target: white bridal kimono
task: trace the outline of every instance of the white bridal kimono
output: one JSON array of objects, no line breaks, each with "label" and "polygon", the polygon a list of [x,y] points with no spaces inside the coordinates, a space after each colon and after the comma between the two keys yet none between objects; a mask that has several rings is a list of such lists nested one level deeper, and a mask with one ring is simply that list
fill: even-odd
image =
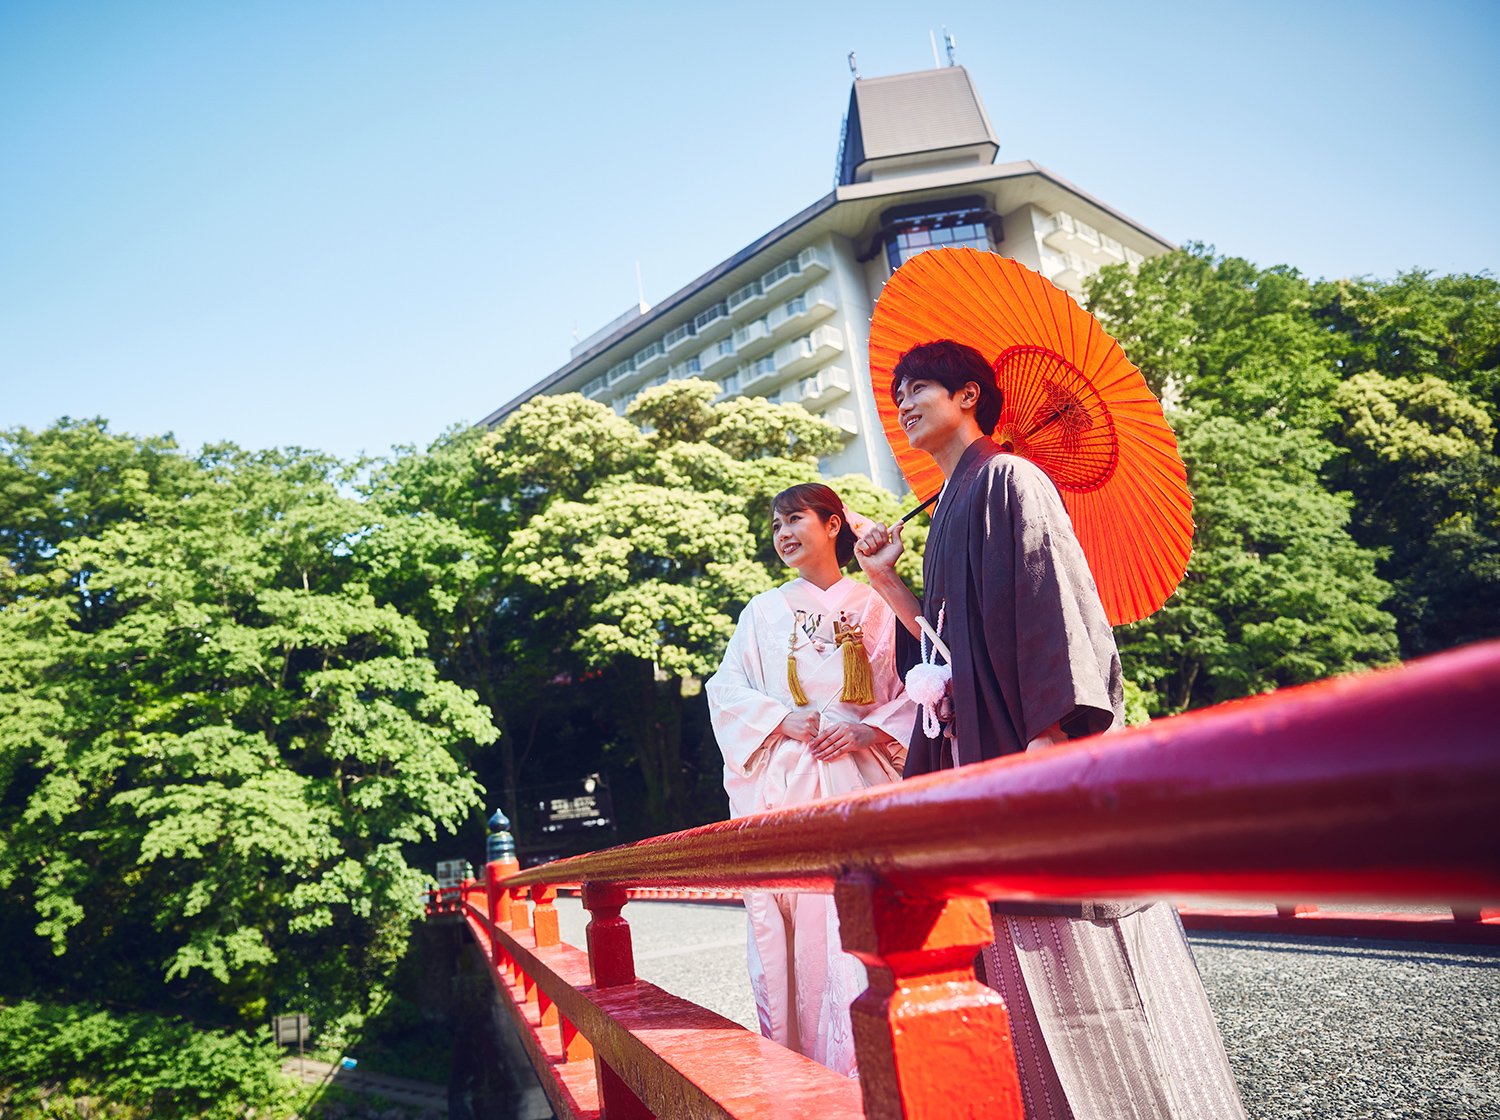
[{"label": "white bridal kimono", "polygon": [[[894,664],[895,617],[883,600],[866,585],[845,578],[823,592],[800,578],[754,598],[744,609],[718,672],[706,684],[714,731],[725,760],[724,780],[733,818],[899,780],[917,710],[906,695]],[[843,1074],[856,1072],[849,1006],[864,987],[864,973],[856,959],[842,951],[837,917],[831,895],[745,892],[749,931],[748,965],[763,1035]],[[854,751],[824,765],[810,755],[805,744],[777,732],[784,717],[795,710],[819,712],[824,728],[835,722],[863,722],[893,737],[887,748]],[[842,703],[843,651],[835,646],[833,626],[842,613],[846,624],[860,626],[875,685],[875,703],[864,705]],[[795,627],[797,675],[810,704],[800,710],[793,702],[787,678],[787,656]]]}]

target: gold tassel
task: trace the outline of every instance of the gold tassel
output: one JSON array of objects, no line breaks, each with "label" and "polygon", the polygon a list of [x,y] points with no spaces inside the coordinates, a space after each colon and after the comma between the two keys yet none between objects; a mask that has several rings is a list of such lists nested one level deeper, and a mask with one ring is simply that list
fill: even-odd
[{"label": "gold tassel", "polygon": [[809,702],[800,682],[795,657],[795,652],[797,641],[797,627],[795,619],[792,628],[787,661],[787,682],[794,704],[798,706],[806,706]]},{"label": "gold tassel", "polygon": [[840,700],[845,703],[862,704],[871,704],[875,702],[873,674],[862,640],[862,627],[843,625],[842,620],[835,624],[836,644],[843,647],[844,679]]}]

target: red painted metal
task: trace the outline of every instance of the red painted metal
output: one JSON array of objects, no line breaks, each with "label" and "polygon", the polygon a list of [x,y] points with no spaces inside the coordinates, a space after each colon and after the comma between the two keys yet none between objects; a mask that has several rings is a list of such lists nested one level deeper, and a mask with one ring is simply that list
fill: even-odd
[{"label": "red painted metal", "polygon": [[1385,671],[1307,685],[1036,753],[1018,755],[781,811],[721,823],[522,871],[511,884],[590,881],[635,886],[787,889],[828,892],[845,871],[867,871],[910,893],[1008,898],[1213,897],[1500,902],[1500,747],[1492,720],[1494,697],[1500,694],[1500,642],[1489,642]]},{"label": "red painted metal", "polygon": [[586,933],[592,980],[596,987],[605,988],[635,983],[635,975],[632,942],[628,924],[620,913],[627,900],[625,889],[608,884],[584,883],[582,904],[592,915]]},{"label": "red painted metal", "polygon": [[559,921],[554,902],[557,893],[555,887],[544,885],[535,885],[530,888],[531,898],[535,906],[533,918],[538,946],[549,946],[558,944],[560,940]]},{"label": "red painted metal", "polygon": [[488,918],[493,923],[509,922],[510,918],[510,900],[508,892],[499,886],[500,882],[519,871],[519,863],[514,859],[502,861],[493,861],[485,865],[485,879],[488,907]]},{"label": "red painted metal", "polygon": [[[951,1117],[1023,1118],[1023,1108],[1006,1007],[998,993],[975,980],[974,954],[995,938],[988,903],[976,898],[935,899],[902,894],[882,888],[869,877],[845,879],[835,891],[844,948],[866,964],[870,986],[851,1006],[865,1116],[885,1120],[941,1120]],[[955,1091],[955,1075],[961,1077],[962,1087]]]},{"label": "red painted metal", "polygon": [[530,917],[526,902],[527,890],[525,885],[516,884],[514,878],[507,884],[510,903],[509,926],[514,929],[525,929],[530,928]]},{"label": "red painted metal", "polygon": [[[570,1044],[563,1032],[553,1031],[542,1021],[539,1004],[527,1004],[523,989],[504,971],[492,965],[491,974],[506,1010],[510,1013],[555,1114],[564,1120],[594,1120],[601,1115],[595,1076],[591,1051]],[[497,958],[512,959],[508,945],[529,946],[535,952],[534,938],[528,930],[517,931],[515,935],[502,937],[497,926],[487,921],[481,908],[475,907],[464,915],[477,944]],[[572,946],[561,945],[540,951],[558,982],[586,990],[588,984],[588,969],[586,956]]]},{"label": "red painted metal", "polygon": [[[527,1049],[554,1072],[585,1070],[583,1036],[596,1058],[590,1088],[610,1116],[853,1116],[861,1106],[852,1086],[832,1073],[635,978],[629,929],[620,912],[628,898],[717,898],[741,888],[834,891],[847,948],[866,961],[872,985],[852,1008],[866,1116],[1021,1116],[1008,1021],[999,997],[973,980],[971,957],[992,934],[984,898],[1084,898],[1185,896],[1459,901],[1454,916],[1337,914],[1288,903],[1289,915],[1183,910],[1190,929],[1230,916],[1265,928],[1379,937],[1393,921],[1434,931],[1491,929],[1484,906],[1500,898],[1500,741],[1491,729],[1489,709],[1500,688],[1500,641],[1459,650],[1396,670],[1286,691],[1114,735],[566,860],[496,880],[499,898],[512,901],[507,923],[494,905],[461,905],[458,893],[437,892],[427,906],[431,914],[459,913],[494,956],[496,981],[533,1035]],[[555,940],[554,887],[579,885],[591,915],[588,958]],[[529,886],[538,907],[534,934],[522,896]]]},{"label": "red painted metal", "polygon": [[[496,939],[557,1007],[562,1016],[592,1041],[601,1067],[615,1076],[603,1085],[616,1084],[637,1099],[648,1112],[661,1117],[736,1117],[745,1120],[849,1120],[860,1115],[860,1088],[847,1079],[720,1016],[643,981],[603,988],[592,985],[584,955],[568,945],[537,947],[534,932],[490,928],[476,905],[466,915],[477,940]],[[549,1054],[541,1069],[555,1072],[562,1054],[549,1048],[551,1035],[538,1047]],[[508,987],[515,1010],[530,1015],[529,1008],[514,999],[514,987]],[[605,1096],[605,1113],[616,1118],[630,1113],[612,1112]],[[526,1023],[540,1025],[533,1013]]]}]

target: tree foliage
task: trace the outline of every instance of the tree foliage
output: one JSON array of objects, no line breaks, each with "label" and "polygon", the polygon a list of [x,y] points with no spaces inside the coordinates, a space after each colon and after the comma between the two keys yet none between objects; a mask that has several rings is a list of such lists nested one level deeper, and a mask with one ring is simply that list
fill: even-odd
[{"label": "tree foliage", "polygon": [[116,1014],[92,1005],[59,1006],[23,1001],[13,1006],[0,1006],[0,1086],[7,1088],[6,1114],[22,1118],[66,1115],[71,1104],[80,1116],[103,1114],[146,1118],[245,1116],[246,1108],[279,1110],[293,1096],[292,1085],[280,1072],[282,1054],[263,1031],[257,1037],[241,1031],[202,1031],[181,1020],[144,1013]]},{"label": "tree foliage", "polygon": [[1188,468],[1195,504],[1194,552],[1183,586],[1160,613],[1118,634],[1128,670],[1156,712],[1174,711],[1500,634],[1500,549],[1496,545],[1495,370],[1500,361],[1500,285],[1486,276],[1436,278],[1418,271],[1389,282],[1358,280],[1312,283],[1287,266],[1265,269],[1194,246],[1139,265],[1107,267],[1090,285],[1090,304],[1166,402]]},{"label": "tree foliage", "polygon": [[[491,742],[495,728],[469,692],[437,675],[419,624],[372,595],[357,561],[367,526],[360,503],[342,495],[337,464],[303,452],[249,454],[224,445],[176,464],[168,492],[101,502],[99,485],[85,490],[86,516],[73,513],[73,488],[53,488],[49,522],[17,503],[22,524],[64,526],[63,538],[37,543],[0,588],[0,885],[7,891],[6,924],[16,934],[31,912],[20,981],[141,1002],[165,990],[204,1012],[259,1021],[273,998],[313,997],[346,1007],[381,977],[401,954],[424,877],[404,859],[403,846],[455,828],[478,803],[479,787],[462,762],[463,745]],[[111,470],[129,486],[134,468],[113,465],[158,450],[149,442],[111,436],[99,424],[61,456],[56,440],[19,430],[7,437],[12,471],[34,470],[40,448],[65,479],[96,480]]]}]

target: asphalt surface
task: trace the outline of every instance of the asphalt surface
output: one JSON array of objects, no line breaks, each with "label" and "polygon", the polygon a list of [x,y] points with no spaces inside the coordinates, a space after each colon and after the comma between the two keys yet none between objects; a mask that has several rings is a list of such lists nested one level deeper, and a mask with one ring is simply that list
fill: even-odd
[{"label": "asphalt surface", "polygon": [[[1500,1120],[1500,949],[1345,939],[1270,937],[1202,931],[1189,937],[1251,1120]],[[738,906],[633,902],[623,911],[632,928],[638,976],[757,1030],[745,963],[746,917]],[[576,899],[558,899],[563,941],[582,947],[587,917]]]}]

